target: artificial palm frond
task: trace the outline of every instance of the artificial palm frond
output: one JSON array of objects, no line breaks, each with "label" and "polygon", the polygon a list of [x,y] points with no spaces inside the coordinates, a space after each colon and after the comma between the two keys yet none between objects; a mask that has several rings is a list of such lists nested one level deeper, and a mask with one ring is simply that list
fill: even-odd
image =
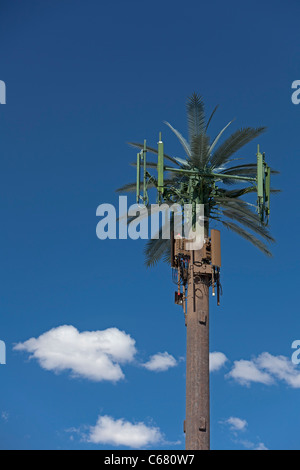
[{"label": "artificial palm frond", "polygon": [[[146,166],[147,164],[147,168],[156,169],[157,167],[157,162],[151,162],[147,161]],[[130,166],[136,167],[137,166],[137,162],[133,162],[129,164],[131,165]]]},{"label": "artificial palm frond", "polygon": [[[133,146],[131,147],[137,148],[141,150],[144,149],[144,144],[131,142],[128,142],[128,145]],[[179,163],[177,162],[175,157],[172,157],[166,154],[164,154],[164,158],[165,158],[178,166],[179,166]],[[154,148],[147,146],[146,145],[146,149],[149,153],[158,154],[158,150]]]},{"label": "artificial palm frond", "polygon": [[248,176],[252,177],[250,176],[256,177],[257,173],[257,165],[253,165],[255,164],[247,166],[248,165],[246,165],[239,167],[234,168],[234,167],[226,169],[220,172],[223,174],[226,175]]},{"label": "artificial palm frond", "polygon": [[[257,190],[255,186],[252,186],[244,188],[229,190],[222,188],[222,193],[228,197],[231,198],[238,198],[246,194],[255,192],[255,194]],[[279,193],[282,191],[279,189],[272,188],[271,187],[270,192],[274,194]]]},{"label": "artificial palm frond", "polygon": [[131,216],[126,213],[117,218],[117,222],[122,221],[120,222],[125,222],[125,220],[128,226],[131,222],[134,222],[138,217],[140,221],[141,220],[145,218],[148,218],[151,214],[151,207],[141,207],[141,211],[137,210],[138,214],[136,214],[133,216]]},{"label": "artificial palm frond", "polygon": [[227,193],[223,192],[222,196],[217,196],[214,198],[215,202],[219,205],[230,205],[234,207],[247,208],[247,206],[250,207],[255,207],[254,205],[246,201],[239,198],[234,198],[226,196],[226,194]]},{"label": "artificial palm frond", "polygon": [[265,254],[270,257],[272,257],[272,254],[266,245],[257,238],[245,230],[234,223],[233,222],[221,221],[222,224],[226,227],[232,231],[236,233],[245,239],[250,242],[259,249]]},{"label": "artificial palm frond", "polygon": [[186,153],[189,158],[191,157],[191,151],[190,146],[186,140],[181,134],[181,133],[174,128],[171,124],[166,121],[163,122],[172,130],[172,131],[177,137],[182,145]]},{"label": "artificial palm frond", "polygon": [[230,121],[221,131],[214,140],[211,145],[209,151],[209,152],[211,155],[213,151],[218,142],[223,134],[227,129],[229,126],[233,121]]},{"label": "artificial palm frond", "polygon": [[171,243],[169,243],[169,246],[166,246],[162,259],[162,261],[168,264],[169,266],[171,263]]},{"label": "artificial palm frond", "polygon": [[251,187],[245,187],[247,188],[229,190],[225,189],[222,188],[222,193],[227,196],[225,197],[232,198],[238,198],[245,195],[246,194],[254,192],[256,192],[256,188],[253,186],[249,186]]},{"label": "artificial palm frond", "polygon": [[283,191],[280,189],[271,188],[270,191],[270,193],[277,194],[281,193]]},{"label": "artificial palm frond", "polygon": [[206,164],[209,159],[210,154],[209,153],[209,138],[207,135],[203,134],[203,135],[194,136],[192,139],[191,144],[191,164],[201,170],[204,169],[204,168]]},{"label": "artificial palm frond", "polygon": [[256,225],[260,225],[260,219],[258,214],[252,210],[247,205],[243,205],[237,204],[241,201],[237,200],[233,200],[231,204],[219,202],[218,207],[219,209],[220,207],[223,211],[225,210],[233,212],[237,214],[237,215],[241,217],[245,217],[253,221]]},{"label": "artificial palm frond", "polygon": [[[257,174],[257,165],[256,163],[254,164],[250,164],[240,165],[232,167],[226,169],[221,172],[222,174],[244,176],[242,175],[249,176],[256,176]],[[274,174],[279,174],[279,172],[275,170],[271,169],[271,174],[276,175]]]},{"label": "artificial palm frond", "polygon": [[[188,126],[189,141],[169,123],[164,122],[178,138],[186,154],[185,159],[164,154],[164,158],[176,166],[168,168],[168,176],[164,180],[164,186],[163,203],[170,205],[177,203],[182,207],[190,198],[190,189],[200,199],[205,211],[205,224],[210,219],[222,224],[226,227],[252,243],[267,255],[271,256],[270,250],[257,236],[259,236],[269,243],[274,242],[273,238],[258,214],[253,210],[256,206],[241,198],[256,191],[255,179],[257,174],[257,163],[232,164],[241,158],[232,158],[235,153],[265,131],[265,127],[252,128],[250,127],[239,129],[221,143],[221,139],[232,122],[231,120],[217,135],[212,142],[207,132],[210,123],[218,107],[215,107],[206,124],[203,98],[195,92],[188,100],[186,105]],[[152,266],[162,259],[170,263],[170,240],[161,239],[162,228],[157,239],[151,239],[145,247],[146,265]],[[132,183],[119,188],[118,192],[136,191],[136,184]],[[148,180],[147,188],[157,187],[157,180],[155,176]],[[152,169],[157,169],[157,162],[147,162],[147,168]],[[139,149],[144,149],[144,144],[130,142],[130,145]],[[146,146],[147,151],[158,155],[158,150],[152,147]],[[134,221],[139,216],[128,217],[128,223]],[[141,217],[147,217],[152,212],[150,208]],[[280,190],[271,188],[271,193],[276,193]],[[271,169],[271,174],[278,174],[275,170]],[[251,179],[240,180],[239,177],[246,177]],[[233,186],[233,190],[223,186]],[[136,166],[136,162],[131,165]]]},{"label": "artificial palm frond", "polygon": [[[241,184],[241,181],[237,178],[238,179],[230,178],[230,179],[225,177],[222,179],[221,175],[220,178],[222,180],[223,184],[230,186],[234,185],[235,184]],[[240,176],[242,175],[237,175]]]},{"label": "artificial palm frond", "polygon": [[[136,182],[134,183],[129,183],[117,189],[116,188],[116,192],[135,192],[136,190]],[[157,182],[155,181],[151,181],[147,183],[147,189],[156,188],[157,186]],[[173,179],[169,178],[171,179],[165,179],[164,181],[167,186],[167,184],[171,184],[174,182]]]},{"label": "artificial palm frond", "polygon": [[186,107],[187,109],[187,117],[188,121],[189,137],[191,143],[193,138],[201,135],[205,133],[205,116],[204,103],[201,96],[195,93],[189,98],[188,98]]},{"label": "artificial palm frond", "polygon": [[145,254],[145,263],[147,267],[151,267],[156,265],[161,259],[166,251],[170,248],[170,240],[166,239],[158,238],[160,239],[150,239],[146,244],[144,252]]},{"label": "artificial palm frond", "polygon": [[212,112],[209,118],[205,128],[205,132],[207,131],[211,121],[213,117],[219,106],[220,105],[217,105]]},{"label": "artificial palm frond", "polygon": [[263,226],[259,224],[254,220],[246,217],[246,216],[235,210],[223,210],[223,215],[228,218],[236,221],[255,232],[270,243],[271,242],[275,242],[274,238],[270,235],[269,231]]},{"label": "artificial palm frond", "polygon": [[266,129],[265,127],[253,128],[248,127],[243,129],[238,130],[231,135],[224,143],[220,145],[213,155],[210,160],[210,164],[212,168],[225,164],[232,155],[245,145],[263,133]]},{"label": "artificial palm frond", "polygon": [[116,188],[116,192],[135,192],[136,190],[136,182],[134,183],[130,183],[126,184],[123,186],[117,189]]},{"label": "artificial palm frond", "polygon": [[[129,224],[134,221],[138,218],[139,220],[143,220],[144,218],[149,217],[154,214],[161,211],[161,206],[147,206],[141,205],[139,206],[140,210],[136,209],[137,214],[132,216],[131,216],[126,213],[124,215],[117,218],[117,222],[118,221],[126,220],[128,225]],[[165,201],[165,205],[170,207],[174,203],[166,202]]]}]

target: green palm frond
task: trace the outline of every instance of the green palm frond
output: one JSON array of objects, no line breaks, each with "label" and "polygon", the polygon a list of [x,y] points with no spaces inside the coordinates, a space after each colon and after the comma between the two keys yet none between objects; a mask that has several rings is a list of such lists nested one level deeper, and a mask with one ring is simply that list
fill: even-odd
[{"label": "green palm frond", "polygon": [[188,160],[176,157],[177,164],[178,163],[180,164],[182,168],[186,167],[190,167],[190,162]]},{"label": "green palm frond", "polygon": [[225,164],[231,156],[245,145],[263,133],[266,129],[265,127],[253,128],[248,127],[243,129],[238,130],[235,132],[221,144],[211,157],[210,164],[212,168],[218,167]]},{"label": "green palm frond", "polygon": [[124,186],[123,186],[117,189],[116,188],[116,192],[120,192],[118,193],[124,192],[122,193],[129,192],[135,192],[136,190],[136,182],[132,183],[125,184]]},{"label": "green palm frond", "polygon": [[151,207],[146,207],[146,210],[143,215],[139,212],[137,215],[133,216],[128,216],[128,214],[126,213],[117,218],[117,223],[118,221],[125,222],[125,219],[128,226],[131,222],[133,222],[138,218],[141,220],[145,218],[147,218],[151,216]]},{"label": "green palm frond", "polygon": [[[225,193],[223,194],[230,198],[238,198],[245,195],[249,193],[256,193],[257,190],[255,186],[249,186],[251,187],[246,187],[246,188],[229,190],[225,189],[222,188],[222,192]],[[271,193],[276,194],[281,192],[281,190],[279,189],[271,188],[270,191]]]},{"label": "green palm frond", "polygon": [[163,255],[162,260],[164,262],[168,264],[169,265],[171,265],[171,245],[170,243],[168,247],[167,245]]},{"label": "green palm frond", "polygon": [[236,221],[255,232],[270,243],[271,242],[275,242],[274,238],[270,235],[269,231],[263,226],[257,223],[257,221],[256,221],[251,218],[249,218],[242,214],[238,211],[232,210],[223,210],[223,215],[228,218]]},{"label": "green palm frond", "polygon": [[181,134],[181,133],[174,128],[171,124],[166,121],[163,122],[172,130],[172,131],[177,137],[182,145],[185,151],[186,154],[190,159],[191,155],[191,151],[190,146],[186,140]]},{"label": "green palm frond", "polygon": [[[131,147],[137,148],[141,150],[144,149],[144,144],[132,142],[128,142],[128,145],[133,146]],[[164,154],[164,158],[165,158],[178,166],[180,166],[176,159],[176,158],[170,156],[166,154]],[[146,146],[146,149],[149,153],[158,154],[158,150],[152,147],[148,146]]]},{"label": "green palm frond", "polygon": [[[135,192],[136,190],[136,182],[132,183],[129,183],[115,190],[119,193],[124,192],[122,193],[131,192]],[[147,184],[147,188],[149,189],[156,188],[157,186],[157,182],[155,181],[151,182],[148,182]],[[169,179],[165,179],[164,181],[166,185],[175,183],[173,182],[175,181],[171,178]]]},{"label": "green palm frond", "polygon": [[225,221],[222,220],[221,223],[226,227],[232,231],[239,235],[245,239],[250,242],[259,249],[265,254],[270,257],[272,257],[272,254],[266,245],[253,235],[248,232],[234,223]]},{"label": "green palm frond", "polygon": [[217,105],[212,112],[209,118],[205,128],[205,132],[207,132],[208,128],[213,117],[219,106],[220,105]]},{"label": "green palm frond", "polygon": [[260,219],[258,214],[252,210],[251,209],[250,207],[245,204],[238,204],[242,201],[238,200],[233,200],[231,204],[225,203],[219,202],[218,207],[222,209],[223,211],[225,210],[230,211],[235,213],[239,216],[241,217],[245,217],[253,221],[256,225],[260,225]]},{"label": "green palm frond", "polygon": [[152,267],[156,265],[162,258],[166,253],[170,251],[170,240],[166,239],[158,238],[160,239],[152,239],[147,242],[145,248],[144,252],[145,254],[145,263],[147,267]]},{"label": "green palm frond", "polygon": [[254,178],[257,174],[257,165],[255,164],[250,164],[248,165],[241,165],[237,167],[232,167],[221,171],[222,174],[227,175],[247,176],[254,176]]},{"label": "green palm frond", "polygon": [[254,205],[242,199],[238,198],[236,198],[228,197],[224,195],[221,197],[217,196],[214,200],[215,204],[216,204],[221,207],[234,209],[244,211],[244,213],[250,216],[251,218],[251,215],[257,217],[258,224],[260,220],[257,214],[256,214],[249,208],[255,207]]},{"label": "green palm frond", "polygon": [[[147,168],[156,169],[157,167],[157,162],[151,162],[147,161]],[[130,165],[131,166],[135,167],[137,166],[137,162],[131,162]]]},{"label": "green palm frond", "polygon": [[201,135],[195,136],[192,138],[191,145],[191,158],[190,160],[192,165],[201,170],[205,168],[206,164],[209,159],[209,138],[207,135],[203,134]]},{"label": "green palm frond", "polygon": [[249,193],[256,192],[256,188],[253,186],[249,186],[251,187],[245,187],[247,188],[229,190],[225,189],[222,188],[222,191],[226,197],[231,198],[238,198],[245,195]]},{"label": "green palm frond", "polygon": [[211,145],[209,151],[209,152],[211,155],[218,142],[223,134],[227,129],[229,126],[233,121],[230,121],[221,131],[214,140]]},{"label": "green palm frond", "polygon": [[199,136],[205,133],[205,114],[204,103],[201,96],[195,93],[190,97],[188,98],[186,107],[187,109],[187,114],[189,135],[190,143],[195,136]]},{"label": "green palm frond", "polygon": [[[256,211],[256,205],[252,204],[242,197],[257,191],[256,185],[257,163],[238,164],[233,162],[244,160],[233,155],[265,131],[266,127],[248,127],[237,130],[227,138],[221,141],[232,121],[227,124],[216,136],[212,142],[206,132],[218,107],[214,108],[206,124],[205,121],[205,109],[202,97],[195,92],[186,102],[189,141],[168,122],[164,122],[178,138],[185,152],[185,158],[180,158],[164,154],[164,158],[174,165],[168,168],[168,173],[164,179],[163,203],[171,205],[175,203],[182,205],[190,200],[191,195],[200,199],[205,209],[206,224],[211,219],[229,229],[253,244],[267,255],[271,257],[271,253],[266,243],[273,243],[274,239]],[[146,266],[154,266],[161,260],[170,263],[170,240],[165,240],[161,238],[162,228],[157,239],[149,240],[145,248]],[[120,192],[135,192],[137,183],[131,183],[116,190]],[[157,176],[148,177],[147,188],[157,188]],[[130,146],[143,150],[145,144],[130,142]],[[147,163],[147,169],[157,169],[157,162],[151,161]],[[147,145],[147,151],[157,155],[159,150]],[[144,218],[151,214],[150,206],[143,216]],[[128,223],[134,221],[138,216],[128,218]],[[271,188],[271,193],[277,193],[281,190]],[[237,177],[247,177],[246,181],[233,178]],[[272,175],[279,173],[271,168]],[[131,165],[136,166],[135,162]]]},{"label": "green palm frond", "polygon": [[[247,164],[231,167],[220,172],[223,173],[221,174],[244,176],[242,175],[249,176],[256,176],[257,172],[257,165],[256,163],[254,164]],[[271,170],[271,174],[276,175],[274,174],[279,174],[279,172],[272,169]]]}]

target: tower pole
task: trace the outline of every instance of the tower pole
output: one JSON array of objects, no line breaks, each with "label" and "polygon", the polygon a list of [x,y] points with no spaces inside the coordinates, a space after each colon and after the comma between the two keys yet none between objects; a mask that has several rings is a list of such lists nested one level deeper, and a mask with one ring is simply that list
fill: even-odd
[{"label": "tower pole", "polygon": [[188,284],[187,309],[186,323],[187,329],[186,384],[186,419],[185,423],[186,443],[186,450],[210,450],[210,405],[209,382],[209,292],[210,274],[206,273],[199,273],[199,269],[202,261],[202,250],[191,252],[191,259],[190,272]]}]

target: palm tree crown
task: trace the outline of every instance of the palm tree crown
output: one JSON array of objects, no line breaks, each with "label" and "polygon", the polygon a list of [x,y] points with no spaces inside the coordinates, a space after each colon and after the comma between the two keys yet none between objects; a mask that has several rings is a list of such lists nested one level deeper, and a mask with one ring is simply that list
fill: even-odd
[{"label": "palm tree crown", "polygon": [[[206,122],[203,98],[195,93],[187,100],[188,142],[170,123],[164,122],[178,138],[185,152],[185,159],[164,154],[164,158],[170,163],[168,170],[168,177],[164,182],[164,191],[163,202],[169,204],[178,203],[183,205],[189,201],[191,183],[198,203],[204,204],[206,224],[211,219],[231,230],[252,243],[267,255],[272,256],[268,247],[264,242],[275,242],[255,209],[257,207],[242,199],[242,196],[256,191],[256,185],[252,184],[241,187],[240,177],[256,177],[257,171],[257,163],[239,164],[233,164],[233,155],[245,145],[263,133],[267,129],[263,127],[253,128],[250,127],[239,129],[220,144],[221,137],[233,121],[228,123],[212,141],[207,132],[212,118],[217,108],[215,108]],[[156,264],[159,260],[170,261],[170,240],[162,239],[160,229],[160,235],[157,239],[149,240],[145,248],[146,264],[150,266]],[[126,185],[116,191],[125,192],[135,191],[136,183]],[[155,177],[151,177],[148,187],[157,187],[157,181]],[[130,142],[130,145],[140,149],[144,149],[144,144]],[[147,162],[147,168],[156,168],[158,163],[152,162]],[[155,154],[159,152],[154,148],[147,146],[147,151]],[[187,171],[178,173],[178,169]],[[271,189],[271,193],[279,191]],[[271,170],[273,174],[278,172]]]}]

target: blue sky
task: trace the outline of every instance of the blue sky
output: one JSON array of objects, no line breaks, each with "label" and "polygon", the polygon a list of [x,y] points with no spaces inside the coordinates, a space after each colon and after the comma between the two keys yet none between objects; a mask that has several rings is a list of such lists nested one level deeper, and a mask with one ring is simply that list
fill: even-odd
[{"label": "blue sky", "polygon": [[[173,304],[173,287],[170,270],[165,264],[148,271],[144,268],[143,241],[120,240],[100,241],[96,236],[96,207],[103,202],[117,204],[116,188],[135,179],[134,169],[127,164],[135,159],[135,151],[125,144],[129,140],[157,142],[158,132],[162,130],[166,153],[182,156],[179,144],[163,123],[165,119],[186,134],[185,100],[194,90],[204,96],[208,114],[216,104],[221,104],[210,129],[213,135],[234,117],[233,131],[239,127],[266,125],[269,131],[258,140],[271,166],[281,171],[274,184],[284,192],[271,200],[271,230],[278,243],[273,247],[274,259],[269,259],[237,236],[222,230],[222,281],[224,293],[220,308],[211,301],[211,351],[223,354],[211,377],[212,449],[241,449],[246,448],[299,449],[298,424],[300,417],[300,368],[291,364],[291,342],[300,338],[298,288],[299,242],[298,192],[300,107],[291,103],[292,81],[299,79],[299,2],[253,1],[246,5],[238,1],[136,2],[81,0],[13,2],[2,0],[0,10],[1,78],[7,85],[7,104],[0,107],[0,167],[1,255],[0,338],[7,346],[7,365],[0,365],[1,396],[0,405],[0,449],[125,449],[133,447],[184,449],[183,421],[185,416],[185,328],[181,309]],[[89,339],[105,336],[113,352],[91,350]],[[160,352],[167,371],[149,370],[149,359]],[[242,155],[255,162],[256,141],[245,147]],[[75,344],[78,360],[71,366],[67,352]],[[93,359],[100,360],[101,377],[94,377]],[[115,369],[115,378],[109,377],[105,364]],[[116,430],[125,438],[113,443]],[[52,358],[53,348],[59,348],[59,358]],[[40,359],[29,360],[33,348]],[[23,352],[13,346],[23,343]],[[138,437],[131,443],[128,435]]]}]

